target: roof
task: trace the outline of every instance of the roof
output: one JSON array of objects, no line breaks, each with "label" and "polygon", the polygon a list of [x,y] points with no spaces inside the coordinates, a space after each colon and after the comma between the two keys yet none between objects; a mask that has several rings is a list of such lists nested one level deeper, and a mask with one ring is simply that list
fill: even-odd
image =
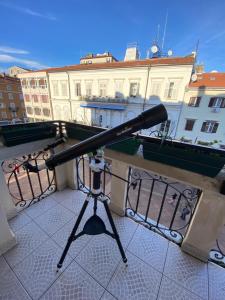
[{"label": "roof", "polygon": [[4,74],[0,74],[0,82],[4,82],[2,81],[6,82],[4,81],[11,82],[16,82],[16,83],[20,82],[19,78],[14,77],[10,77],[10,76]]},{"label": "roof", "polygon": [[[35,72],[52,72],[73,71],[91,70],[100,69],[106,69],[123,68],[138,67],[142,67],[158,65],[193,65],[195,60],[194,55],[189,55],[191,56],[179,57],[172,57],[154,58],[142,60],[128,61],[109,62],[105,63],[84,64],[80,64],[61,67],[57,67],[45,69],[34,71]],[[28,71],[26,74],[29,73]]]},{"label": "roof", "polygon": [[217,88],[215,87],[219,88],[224,87],[225,89],[225,73],[216,73],[212,72],[210,73],[206,73],[198,74],[197,76],[197,80],[194,82],[190,82],[189,87],[192,88],[210,88],[208,87]]},{"label": "roof", "polygon": [[117,61],[118,61],[111,53],[107,52],[108,53],[100,54],[90,54],[80,58],[80,60],[94,59],[98,58],[96,59],[101,58],[110,57]]}]

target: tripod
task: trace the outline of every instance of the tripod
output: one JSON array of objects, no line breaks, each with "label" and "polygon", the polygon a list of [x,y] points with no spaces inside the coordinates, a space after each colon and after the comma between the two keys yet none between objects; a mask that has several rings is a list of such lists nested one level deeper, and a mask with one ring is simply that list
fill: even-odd
[{"label": "tripod", "polygon": [[[87,197],[83,205],[76,222],[70,235],[68,239],[67,243],[60,259],[57,265],[57,272],[62,266],[65,258],[70,247],[72,242],[73,242],[83,235],[98,235],[103,233],[108,235],[115,239],[117,243],[118,247],[124,263],[127,265],[127,259],[123,248],[117,231],[110,211],[108,205],[108,198],[104,196],[104,195],[101,191],[101,174],[104,167],[105,162],[103,156],[103,151],[97,151],[97,153],[92,159],[89,165],[93,173],[93,177],[92,188],[90,193]],[[91,199],[95,200],[94,201],[93,214],[86,222],[84,226],[82,231],[76,235],[77,230],[87,207]],[[97,214],[97,206],[98,201],[102,202],[106,211],[113,233],[109,232],[106,227],[103,221]]]}]

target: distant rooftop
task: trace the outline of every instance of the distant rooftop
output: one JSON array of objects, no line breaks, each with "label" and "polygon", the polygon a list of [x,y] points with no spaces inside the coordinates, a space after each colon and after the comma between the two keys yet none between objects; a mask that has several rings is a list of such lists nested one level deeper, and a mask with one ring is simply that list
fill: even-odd
[{"label": "distant rooftop", "polygon": [[225,87],[225,73],[213,72],[209,73],[205,73],[199,74],[197,76],[197,80],[195,81],[190,82],[189,87],[194,88],[199,88],[210,87],[214,88],[219,87],[217,88]]}]

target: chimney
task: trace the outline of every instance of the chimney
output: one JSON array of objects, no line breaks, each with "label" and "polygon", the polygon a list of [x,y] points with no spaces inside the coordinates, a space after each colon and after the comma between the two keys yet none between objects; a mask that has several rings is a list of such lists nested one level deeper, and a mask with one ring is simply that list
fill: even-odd
[{"label": "chimney", "polygon": [[195,65],[195,71],[197,74],[201,74],[204,73],[204,64],[197,64],[199,65]]},{"label": "chimney", "polygon": [[131,43],[133,44],[128,44],[125,55],[124,60],[125,61],[131,61],[138,60],[139,58],[139,53],[137,43]]}]

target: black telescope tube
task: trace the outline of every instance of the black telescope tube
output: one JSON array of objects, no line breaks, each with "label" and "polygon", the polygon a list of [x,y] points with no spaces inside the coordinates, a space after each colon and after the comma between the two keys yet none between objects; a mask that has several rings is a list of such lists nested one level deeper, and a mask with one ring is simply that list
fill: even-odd
[{"label": "black telescope tube", "polygon": [[161,104],[154,107],[143,112],[136,117],[124,123],[113,128],[100,133],[81,142],[73,146],[69,149],[60,152],[52,156],[45,162],[48,169],[52,170],[55,167],[59,165],[82,155],[87,153],[92,152],[110,142],[121,140],[121,138],[142,129],[146,129],[156,125],[167,120],[167,112],[164,106]]}]

